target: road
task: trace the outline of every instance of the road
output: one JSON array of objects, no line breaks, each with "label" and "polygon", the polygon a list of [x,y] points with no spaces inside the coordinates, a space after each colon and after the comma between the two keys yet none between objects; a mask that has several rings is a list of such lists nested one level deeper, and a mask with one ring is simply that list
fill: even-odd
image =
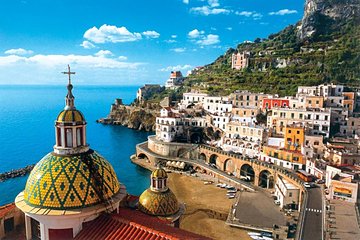
[{"label": "road", "polygon": [[322,192],[320,187],[315,187],[317,188],[308,188],[308,199],[305,214],[305,218],[303,227],[303,231],[301,239],[304,240],[320,240],[322,239],[323,229],[322,230],[323,217]]}]

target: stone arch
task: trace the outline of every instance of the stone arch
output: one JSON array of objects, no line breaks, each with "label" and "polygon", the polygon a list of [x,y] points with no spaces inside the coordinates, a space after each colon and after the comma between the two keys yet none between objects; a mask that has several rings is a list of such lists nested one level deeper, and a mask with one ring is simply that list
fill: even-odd
[{"label": "stone arch", "polygon": [[262,170],[259,175],[259,183],[258,185],[264,188],[274,188],[274,178],[272,174],[267,170]]},{"label": "stone arch", "polygon": [[187,149],[183,148],[180,148],[177,152],[177,157],[186,158],[187,153]]},{"label": "stone arch", "polygon": [[207,162],[207,158],[205,154],[204,153],[200,153],[199,158],[201,160],[205,162]]},{"label": "stone arch", "polygon": [[137,157],[138,157],[138,159],[150,160],[149,159],[147,155],[143,153],[139,153]]},{"label": "stone arch", "polygon": [[240,169],[240,178],[247,181],[252,182],[254,183],[255,179],[255,173],[253,167],[248,164],[243,164]]},{"label": "stone arch", "polygon": [[212,154],[209,159],[209,163],[212,164],[213,164],[217,165],[217,161],[219,158],[219,156],[215,154]]},{"label": "stone arch", "polygon": [[226,159],[224,162],[223,171],[225,171],[225,172],[234,174],[235,170],[235,165],[232,159]]}]

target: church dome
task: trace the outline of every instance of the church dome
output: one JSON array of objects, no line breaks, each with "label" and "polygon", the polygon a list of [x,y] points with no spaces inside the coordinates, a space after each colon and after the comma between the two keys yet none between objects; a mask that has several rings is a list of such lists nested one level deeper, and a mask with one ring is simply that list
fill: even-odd
[{"label": "church dome", "polygon": [[24,192],[24,200],[29,206],[51,209],[63,210],[70,209],[82,208],[101,203],[106,201],[119,192],[120,186],[116,175],[110,163],[95,151],[91,150],[84,153],[73,155],[58,155],[54,153],[49,153],[39,161],[31,172],[26,184]]},{"label": "church dome", "polygon": [[147,189],[140,195],[139,200],[139,210],[140,210],[145,213],[151,215],[165,217],[170,216],[176,214],[179,210],[180,209],[178,201],[176,197],[173,192],[169,189],[166,190],[168,191],[162,192],[158,192],[150,190],[152,189]]},{"label": "church dome", "polygon": [[85,122],[85,118],[83,114],[78,110],[74,109],[69,109],[71,110],[64,110],[60,112],[58,116],[56,121],[60,123],[71,122],[81,122],[79,123]]}]

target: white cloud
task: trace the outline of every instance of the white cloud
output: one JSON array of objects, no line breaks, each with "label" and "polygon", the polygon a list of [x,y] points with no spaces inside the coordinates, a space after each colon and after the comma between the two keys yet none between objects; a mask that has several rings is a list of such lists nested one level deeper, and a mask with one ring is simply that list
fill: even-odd
[{"label": "white cloud", "polygon": [[99,57],[103,57],[112,56],[114,55],[111,51],[107,50],[101,50],[96,53],[94,55]]},{"label": "white cloud", "polygon": [[201,36],[201,35],[205,33],[204,31],[200,31],[197,29],[195,29],[193,30],[188,33],[188,37],[191,38],[197,38]]},{"label": "white cloud", "polygon": [[110,42],[114,43],[121,42],[128,42],[140,40],[142,38],[140,33],[136,33],[136,32],[133,33],[129,31],[126,27],[118,27],[110,25],[104,24],[98,30],[98,28],[94,26],[94,27],[87,30],[84,34],[84,38],[95,43],[103,43]]},{"label": "white cloud", "polygon": [[220,6],[219,1],[217,0],[208,0],[208,5],[209,3],[210,7],[216,7]]},{"label": "white cloud", "polygon": [[226,29],[230,31],[232,30],[232,27],[227,27]]},{"label": "white cloud", "polygon": [[170,40],[165,40],[166,43],[173,43],[177,42],[177,41],[173,39],[168,39]]},{"label": "white cloud", "polygon": [[177,35],[171,35],[171,38],[177,38]]},{"label": "white cloud", "polygon": [[183,52],[187,49],[185,48],[175,48],[170,50],[178,53],[179,53]]},{"label": "white cloud", "polygon": [[4,53],[10,55],[29,55],[33,54],[33,51],[32,50],[28,50],[21,48],[17,48],[19,49],[10,49],[5,51]]},{"label": "white cloud", "polygon": [[210,15],[225,14],[229,14],[230,12],[231,11],[223,8],[211,8],[207,6],[203,6],[201,7],[194,7],[190,9],[190,13],[191,12],[207,16]]},{"label": "white cloud", "polygon": [[86,49],[91,49],[97,47],[95,45],[90,42],[86,40],[85,41],[84,40],[82,44],[79,45]]},{"label": "white cloud", "polygon": [[279,15],[281,16],[291,14],[296,14],[297,12],[297,10],[281,9],[283,10],[280,10],[276,12],[269,12],[269,15]]},{"label": "white cloud", "polygon": [[69,64],[86,68],[92,68],[123,69],[133,69],[143,64],[134,62],[135,63],[122,62],[123,59],[108,58],[103,56],[81,55],[76,55],[72,54],[68,55],[45,55],[39,54],[34,56],[28,57],[12,55],[6,56],[0,56],[0,66],[9,66],[17,64],[20,65],[22,64],[29,65],[33,64],[41,66],[50,67],[65,66]]},{"label": "white cloud", "polygon": [[158,32],[154,31],[146,31],[142,33],[146,38],[159,38],[160,34]]},{"label": "white cloud", "polygon": [[183,0],[184,5],[185,4],[189,4],[189,0]]},{"label": "white cloud", "polygon": [[121,61],[124,61],[128,59],[126,56],[120,56],[117,58]]},{"label": "white cloud", "polygon": [[206,45],[211,45],[216,44],[220,42],[219,37],[218,35],[210,34],[204,37],[204,38],[197,41],[195,42],[198,44],[203,46]]},{"label": "white cloud", "polygon": [[167,66],[169,67],[159,69],[159,71],[165,72],[176,71],[191,69],[192,67],[191,65],[187,64],[185,65],[181,65],[171,66]]},{"label": "white cloud", "polygon": [[260,19],[264,16],[260,13],[258,13],[254,11],[235,11],[235,14],[241,16],[247,17],[251,17],[256,20]]},{"label": "white cloud", "polygon": [[241,16],[249,17],[252,16],[253,12],[249,11],[240,11],[242,12],[236,11],[235,14]]}]

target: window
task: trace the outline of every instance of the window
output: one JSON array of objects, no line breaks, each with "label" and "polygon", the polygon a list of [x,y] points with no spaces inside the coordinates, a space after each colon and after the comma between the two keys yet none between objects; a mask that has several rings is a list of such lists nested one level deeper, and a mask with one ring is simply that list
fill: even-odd
[{"label": "window", "polygon": [[294,119],[294,115],[295,117],[294,113],[291,113],[291,118]]},{"label": "window", "polygon": [[292,192],[289,192],[289,197],[292,197]]},{"label": "window", "polygon": [[324,119],[326,122],[328,120],[328,116],[325,116]]},{"label": "window", "polygon": [[73,129],[67,128],[66,129],[66,142],[65,146],[68,147],[72,147],[73,145],[72,130]]},{"label": "window", "polygon": [[322,126],[322,130],[324,131],[328,131],[328,126]]},{"label": "window", "polygon": [[288,133],[291,134],[291,130],[288,130]]}]

